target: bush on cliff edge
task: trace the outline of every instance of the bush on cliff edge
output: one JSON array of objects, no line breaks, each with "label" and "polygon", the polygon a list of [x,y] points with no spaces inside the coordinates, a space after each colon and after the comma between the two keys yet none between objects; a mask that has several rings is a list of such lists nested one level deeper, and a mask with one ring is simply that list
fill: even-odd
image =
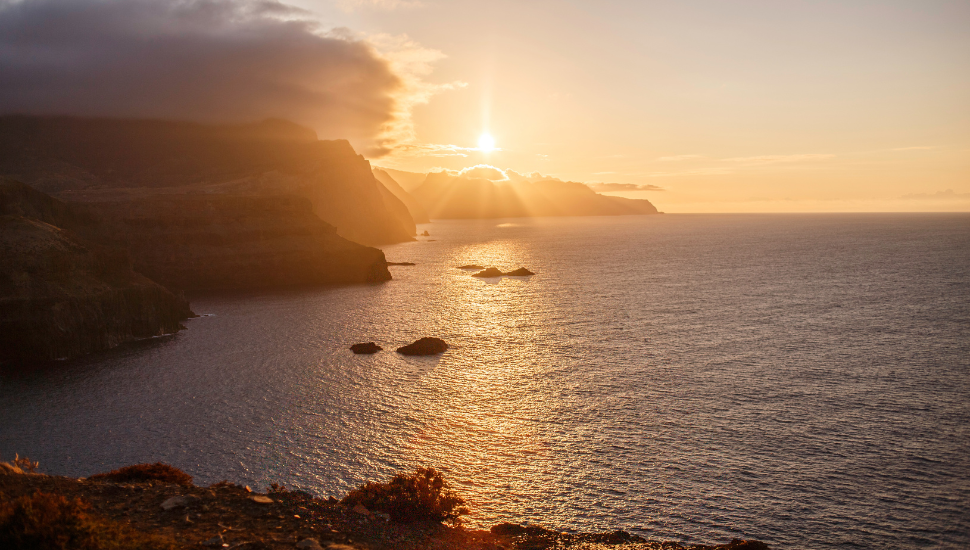
[{"label": "bush on cliff edge", "polygon": [[359,504],[370,510],[376,510],[388,513],[393,521],[403,523],[422,521],[448,522],[454,525],[460,524],[461,516],[469,513],[465,500],[450,489],[440,472],[432,468],[417,468],[412,474],[398,473],[388,483],[369,482],[352,491],[341,501],[344,505],[353,507]]},{"label": "bush on cliff edge", "polygon": [[192,485],[192,477],[179,469],[161,462],[153,464],[140,464],[123,467],[110,472],[92,475],[87,479],[124,483],[157,481],[188,486]]}]

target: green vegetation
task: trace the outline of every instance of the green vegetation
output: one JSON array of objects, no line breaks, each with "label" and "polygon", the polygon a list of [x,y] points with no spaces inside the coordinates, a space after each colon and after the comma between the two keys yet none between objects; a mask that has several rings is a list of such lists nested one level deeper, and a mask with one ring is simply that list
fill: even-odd
[{"label": "green vegetation", "polygon": [[469,513],[465,500],[451,490],[441,474],[433,468],[417,468],[413,474],[399,473],[386,483],[369,482],[352,491],[341,501],[343,505],[352,506],[361,505],[372,511],[376,510],[389,514],[393,521],[403,523],[422,521],[448,522],[454,525],[460,524],[461,516]]},{"label": "green vegetation", "polygon": [[90,506],[79,499],[70,500],[62,496],[38,491],[31,496],[25,496],[8,501],[0,496],[0,548],[43,550],[169,550],[175,548],[174,542],[161,537],[141,534],[119,523],[94,516],[89,513]]},{"label": "green vegetation", "polygon": [[192,485],[192,476],[172,466],[160,462],[153,464],[139,464],[125,467],[106,473],[92,475],[87,479],[119,482],[123,483],[130,482],[145,482],[154,481],[177,484],[187,486]]}]

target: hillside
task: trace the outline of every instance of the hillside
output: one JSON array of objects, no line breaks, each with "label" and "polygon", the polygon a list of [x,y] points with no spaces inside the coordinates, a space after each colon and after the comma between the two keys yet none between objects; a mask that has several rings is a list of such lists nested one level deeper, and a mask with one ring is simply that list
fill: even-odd
[{"label": "hillside", "polygon": [[392,193],[405,204],[413,220],[417,223],[429,223],[430,219],[424,207],[389,174],[386,170],[375,168],[373,171],[375,177],[383,184],[386,189]]},{"label": "hillside", "polygon": [[82,240],[68,232],[39,220],[22,216],[0,215],[0,310],[0,362],[62,359],[110,348],[135,339],[174,333],[181,329],[180,321],[193,316],[187,301],[132,270],[130,261],[124,251],[107,249]]},{"label": "hillside", "polygon": [[455,175],[444,172],[433,172],[428,175],[422,185],[411,191],[411,195],[425,208],[431,218],[480,218],[611,215],[657,214],[657,209],[647,200],[628,199],[597,194],[584,184],[550,179],[535,181],[499,181],[467,175]]},{"label": "hillside", "polygon": [[314,132],[290,122],[275,120],[245,125],[206,125],[173,121],[21,116],[4,116],[0,118],[0,175],[12,176],[43,191],[72,199],[80,193],[102,193],[113,190],[137,190],[141,196],[160,193],[209,193],[274,195],[289,194],[308,198],[317,217],[336,227],[339,235],[360,243],[371,245],[411,240],[416,230],[406,206],[374,178],[368,161],[356,153],[347,141],[318,141]]}]

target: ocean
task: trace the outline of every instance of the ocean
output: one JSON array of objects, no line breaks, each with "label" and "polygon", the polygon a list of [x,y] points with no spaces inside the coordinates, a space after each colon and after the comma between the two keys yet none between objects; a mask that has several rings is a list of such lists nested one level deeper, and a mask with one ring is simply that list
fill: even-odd
[{"label": "ocean", "polygon": [[[225,479],[261,489],[274,482],[327,497],[419,465],[438,467],[471,504],[473,527],[508,521],[579,531],[627,530],[650,538],[706,544],[753,537],[780,549],[970,548],[970,214],[806,214],[802,215],[683,215],[442,221],[418,227],[432,236],[383,248],[389,261],[417,264],[391,267],[394,280],[385,284],[194,296],[188,330],[47,368],[0,374],[0,458],[29,455],[45,473],[83,476],[133,463],[163,461],[179,466],[203,485]],[[452,346],[440,357],[405,357],[392,350],[424,336],[440,336]],[[508,270],[524,266],[538,274],[528,278],[476,279],[456,266],[473,263]],[[372,340],[386,349],[372,356],[351,354],[349,345]]]}]

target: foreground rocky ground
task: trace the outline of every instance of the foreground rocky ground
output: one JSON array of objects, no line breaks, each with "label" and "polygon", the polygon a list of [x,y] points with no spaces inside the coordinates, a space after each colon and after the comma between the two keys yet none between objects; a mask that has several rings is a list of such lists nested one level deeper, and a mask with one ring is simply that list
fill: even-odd
[{"label": "foreground rocky ground", "polygon": [[90,514],[154,538],[138,547],[151,548],[231,548],[239,550],[295,549],[368,550],[414,549],[531,550],[567,548],[579,550],[615,549],[634,550],[766,550],[768,545],[755,541],[737,541],[717,546],[684,546],[675,542],[650,541],[622,532],[599,534],[565,534],[534,527],[500,524],[488,531],[448,527],[438,523],[399,524],[389,521],[385,515],[371,512],[360,506],[351,508],[336,501],[315,498],[308,494],[275,487],[264,495],[225,481],[206,487],[157,482],[126,483],[25,473],[9,464],[0,464],[0,504],[40,492],[82,499],[91,505]]}]

